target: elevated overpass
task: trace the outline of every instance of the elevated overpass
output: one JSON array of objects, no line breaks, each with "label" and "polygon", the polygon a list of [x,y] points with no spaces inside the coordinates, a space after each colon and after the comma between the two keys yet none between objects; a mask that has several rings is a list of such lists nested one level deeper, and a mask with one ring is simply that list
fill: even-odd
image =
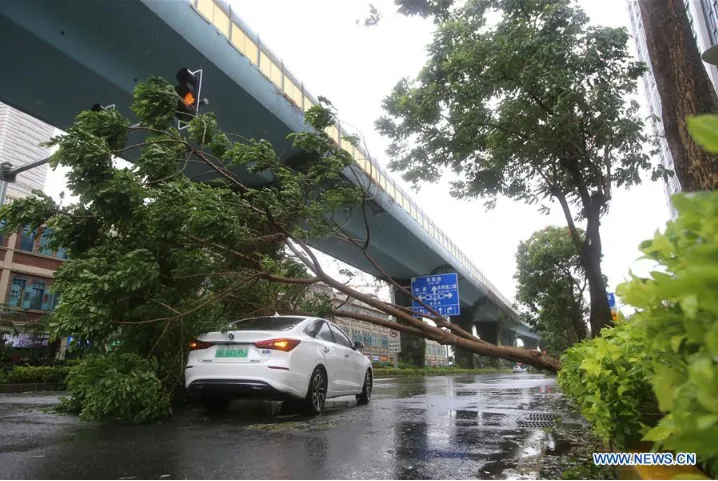
[{"label": "elevated overpass", "polygon": [[[179,67],[203,68],[203,97],[207,97],[224,130],[249,137],[269,140],[283,159],[290,161],[297,153],[286,138],[289,133],[307,130],[303,113],[318,101],[300,81],[223,0],[144,0],[104,1],[66,0],[60,1],[7,0],[0,2],[0,56],[3,60],[0,76],[0,100],[61,129],[68,128],[77,113],[95,104],[116,104],[121,112],[131,118],[129,107],[135,85],[152,75],[172,79]],[[361,148],[356,148],[342,138],[350,133],[340,123],[326,132],[357,161],[345,174],[348,181],[370,185],[371,193],[369,224],[372,242],[369,251],[390,276],[404,284],[416,276],[452,271],[459,273],[462,309],[461,324],[475,324],[481,336],[493,342],[512,343],[516,335],[529,345],[537,344],[538,335],[518,320],[518,315],[508,301],[443,231],[425,213],[403,189]],[[355,247],[330,239],[314,239],[310,245],[372,275],[382,277]],[[357,211],[345,226],[356,237],[365,236],[364,222]],[[248,185],[260,185],[271,180],[269,174],[239,173]]]}]

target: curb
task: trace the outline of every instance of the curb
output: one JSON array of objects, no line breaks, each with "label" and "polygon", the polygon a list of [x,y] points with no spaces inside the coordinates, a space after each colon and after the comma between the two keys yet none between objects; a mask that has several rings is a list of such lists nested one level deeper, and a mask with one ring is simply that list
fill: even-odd
[{"label": "curb", "polygon": [[52,391],[56,391],[61,390],[57,384],[53,383],[18,383],[16,384],[0,384],[0,393],[7,394],[11,394],[31,392]]}]

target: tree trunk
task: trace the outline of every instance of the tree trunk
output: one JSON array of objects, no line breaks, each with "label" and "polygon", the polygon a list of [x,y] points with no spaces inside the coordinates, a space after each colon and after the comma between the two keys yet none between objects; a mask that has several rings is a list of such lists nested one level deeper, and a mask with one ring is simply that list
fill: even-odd
[{"label": "tree trunk", "polygon": [[600,233],[599,207],[592,200],[586,216],[587,220],[586,238],[583,248],[583,260],[589,287],[590,303],[590,315],[591,337],[597,336],[603,327],[612,325],[610,310],[608,303],[606,286],[603,277],[601,265],[602,249]]},{"label": "tree trunk", "polygon": [[612,324],[606,289],[601,267],[602,247],[600,232],[600,205],[597,200],[590,196],[579,171],[574,164],[567,164],[565,167],[574,180],[579,191],[587,223],[586,240],[582,243],[574,222],[565,194],[558,192],[553,194],[560,203],[579,254],[581,263],[584,268],[589,288],[590,302],[590,315],[591,337],[595,337],[599,334],[602,327]]},{"label": "tree trunk", "polygon": [[684,191],[715,190],[718,186],[718,155],[708,153],[698,146],[688,134],[685,117],[708,113],[718,114],[718,98],[701,59],[688,19],[683,0],[639,0],[641,15],[644,27],[650,60],[662,106],[662,119],[666,138],[673,160],[675,173]]}]

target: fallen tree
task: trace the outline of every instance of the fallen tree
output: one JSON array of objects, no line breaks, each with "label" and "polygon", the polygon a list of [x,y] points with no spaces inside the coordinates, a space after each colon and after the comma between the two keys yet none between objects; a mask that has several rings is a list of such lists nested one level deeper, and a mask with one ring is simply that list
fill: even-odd
[{"label": "fallen tree", "polygon": [[[160,360],[160,378],[176,387],[181,384],[186,341],[200,333],[226,326],[227,321],[242,316],[304,310],[306,288],[319,282],[395,317],[401,324],[341,310],[341,315],[387,327],[483,355],[520,362],[551,371],[560,369],[559,361],[532,350],[493,345],[470,334],[429,308],[435,327],[413,317],[407,309],[361,293],[326,272],[309,245],[309,239],[329,236],[358,248],[379,272],[385,272],[369,253],[370,231],[361,239],[350,236],[342,225],[353,210],[361,209],[365,220],[369,185],[350,156],[323,131],[335,121],[331,109],[318,105],[305,114],[314,131],[290,134],[294,147],[308,154],[309,160],[291,169],[282,162],[269,143],[222,133],[212,113],[194,117],[185,136],[172,127],[178,97],[172,86],[159,78],[137,86],[132,108],[140,123],[133,125],[116,110],[81,112],[66,134],[51,141],[59,147],[50,165],[69,167],[68,188],[80,201],[67,207],[40,193],[1,208],[4,233],[45,226],[53,230],[52,243],[68,248],[69,258],[56,273],[53,288],[63,296],[52,317],[53,334],[93,340],[98,346],[120,339],[118,350]],[[271,181],[263,187],[248,187],[236,171],[270,174]],[[118,168],[112,159],[131,150],[137,150],[132,168]],[[187,172],[213,173],[212,182],[194,182]],[[331,314],[330,305],[311,306],[311,314]],[[354,175],[358,185],[348,185],[341,176]],[[408,296],[412,293],[385,276],[388,281]]]}]

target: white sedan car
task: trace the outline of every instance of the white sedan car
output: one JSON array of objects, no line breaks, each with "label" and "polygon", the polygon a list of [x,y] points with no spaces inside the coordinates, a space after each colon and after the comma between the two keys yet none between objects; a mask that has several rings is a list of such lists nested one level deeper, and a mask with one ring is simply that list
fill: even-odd
[{"label": "white sedan car", "polygon": [[315,415],[321,412],[326,398],[355,395],[360,404],[367,404],[371,398],[373,375],[371,361],[359,351],[364,347],[362,343],[353,343],[335,324],[323,319],[314,317],[276,316],[252,318],[231,323],[227,332],[207,332],[191,342],[185,374],[185,385],[190,396],[198,397],[207,410],[217,413],[226,410],[233,398],[252,398],[300,401],[308,414]]}]

